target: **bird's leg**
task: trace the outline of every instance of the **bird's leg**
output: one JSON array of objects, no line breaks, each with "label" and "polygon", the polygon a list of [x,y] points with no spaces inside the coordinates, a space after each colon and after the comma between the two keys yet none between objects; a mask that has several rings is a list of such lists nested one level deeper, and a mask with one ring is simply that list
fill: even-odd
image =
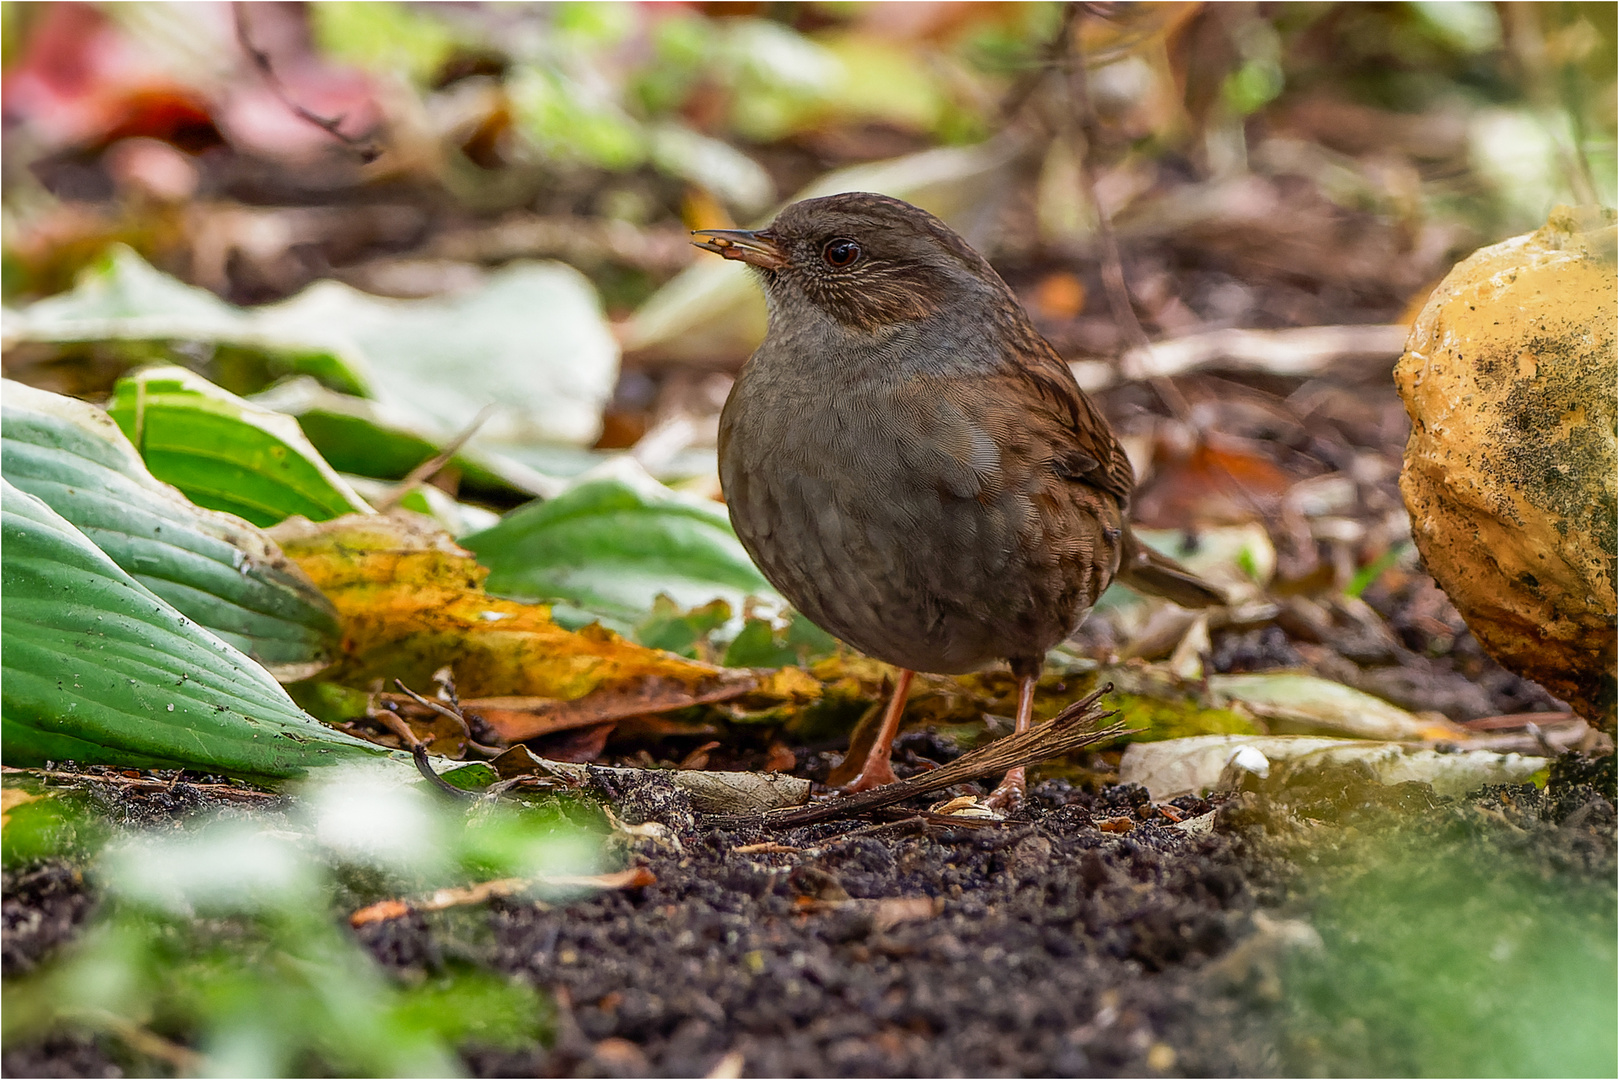
[{"label": "bird's leg", "polygon": [[841,790],[850,793],[859,792],[897,781],[890,762],[893,744],[915,672],[909,669],[901,669],[894,690],[886,710],[881,728],[866,758],[859,775]]},{"label": "bird's leg", "polygon": [[[988,806],[998,809],[1009,809],[1018,805],[1024,797],[1026,786],[1026,767],[1021,766],[1009,770],[1001,783],[986,800]],[[1032,709],[1035,685],[1038,677],[1036,673],[1022,675],[1020,679],[1018,704],[1015,722],[1015,734],[1021,734],[1029,730],[1032,724]]]}]

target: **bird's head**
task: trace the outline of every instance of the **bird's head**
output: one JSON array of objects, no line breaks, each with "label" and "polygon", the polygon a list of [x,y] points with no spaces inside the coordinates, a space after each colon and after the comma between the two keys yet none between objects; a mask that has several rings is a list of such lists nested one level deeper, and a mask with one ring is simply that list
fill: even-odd
[{"label": "bird's head", "polygon": [[901,200],[870,193],[849,193],[800,201],[785,208],[768,227],[758,230],[696,230],[694,245],[755,268],[777,307],[812,304],[849,328],[870,332],[898,323],[921,321],[944,311],[1010,295],[1004,283],[984,259],[937,217]]}]

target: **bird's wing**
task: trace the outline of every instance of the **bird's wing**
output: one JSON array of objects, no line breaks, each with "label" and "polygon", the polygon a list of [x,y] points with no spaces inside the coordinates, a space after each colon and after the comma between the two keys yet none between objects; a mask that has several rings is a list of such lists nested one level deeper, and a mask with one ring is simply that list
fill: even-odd
[{"label": "bird's wing", "polygon": [[1061,478],[1084,483],[1116,496],[1121,506],[1128,505],[1135,483],[1133,470],[1124,449],[1091,399],[1081,390],[1071,370],[1044,338],[1020,318],[1015,326],[1005,328],[1008,345],[1004,364],[996,381],[1003,385],[986,391],[995,393],[1001,402],[1024,405],[1025,422],[1036,426],[1049,448],[1051,466]]},{"label": "bird's wing", "polygon": [[1008,349],[1007,361],[996,369],[964,378],[955,375],[912,379],[891,389],[890,415],[906,420],[898,425],[918,447],[926,447],[930,471],[946,479],[943,488],[956,497],[982,498],[1007,490],[1028,490],[1030,483],[1075,484],[1110,496],[1120,509],[1128,506],[1135,478],[1127,456],[1099,410],[1081,390],[1071,372],[1042,338],[1029,328],[1029,341]]}]

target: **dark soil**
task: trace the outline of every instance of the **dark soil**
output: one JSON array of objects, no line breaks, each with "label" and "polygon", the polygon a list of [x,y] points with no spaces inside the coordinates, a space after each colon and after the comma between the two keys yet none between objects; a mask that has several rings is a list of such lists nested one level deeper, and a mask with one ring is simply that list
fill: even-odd
[{"label": "dark soil", "polygon": [[[1517,874],[1534,884],[1536,905],[1574,894],[1593,898],[1576,912],[1612,939],[1615,869],[1614,758],[1562,757],[1547,787],[1491,788],[1468,800],[1443,799],[1420,783],[1385,787],[1341,769],[1273,790],[1260,786],[1211,803],[1188,797],[1170,804],[1169,814],[1213,823],[1206,833],[1175,827],[1140,787],[1114,786],[1083,792],[1058,779],[1037,784],[1028,807],[1010,822],[950,825],[900,807],[891,820],[842,821],[767,834],[756,827],[715,827],[665,804],[671,840],[626,840],[625,860],[649,867],[657,883],[561,906],[507,899],[482,912],[409,917],[369,926],[359,935],[380,963],[410,981],[447,964],[473,963],[526,979],[552,993],[558,1010],[550,1046],[519,1053],[465,1047],[467,1065],[477,1075],[601,1076],[700,1075],[739,1062],[746,1075],[1319,1075],[1419,1073],[1433,1064],[1397,1038],[1365,1039],[1369,1025],[1399,1026],[1360,996],[1346,1002],[1300,996],[1313,971],[1336,987],[1361,975],[1334,971],[1351,945],[1338,899],[1385,856],[1461,867],[1481,881]],[[53,861],[5,877],[6,974],[28,971],[72,936],[92,901],[80,873]],[[114,1042],[59,1037],[5,1050],[6,1076],[112,1076],[155,1069]],[[195,814],[193,799],[126,789],[108,797],[135,820]],[[620,811],[635,816],[634,792]]]},{"label": "dark soil", "polygon": [[[1052,783],[1028,819],[1001,826],[952,828],[841,822],[765,837],[754,832],[702,831],[684,841],[684,851],[641,852],[660,881],[637,895],[613,894],[569,909],[509,908],[497,913],[498,966],[566,990],[573,1007],[545,1071],[582,1075],[703,1075],[728,1051],[741,1054],[751,1075],[1137,1074],[1158,1065],[1198,1073],[1249,1073],[1264,1069],[1266,1048],[1222,1030],[1191,1030],[1197,966],[1249,933],[1255,898],[1231,844],[1223,836],[1198,839],[1146,822],[1118,835],[1097,830],[1092,815],[1135,819],[1140,790],[1112,788],[1102,797],[1084,797]],[[737,852],[766,838],[799,850],[779,853]]]},{"label": "dark soil", "polygon": [[0,903],[0,920],[4,920],[0,949],[4,975],[8,977],[24,974],[34,969],[40,960],[72,936],[90,909],[91,903],[81,872],[65,862],[52,860],[19,872],[6,871],[3,876],[3,899]]},{"label": "dark soil", "polygon": [[[549,1052],[521,1058],[472,1052],[468,1061],[480,1075],[705,1075],[727,1055],[740,1055],[748,1075],[1273,1075],[1352,1072],[1373,1063],[1400,1072],[1402,1062],[1331,1052],[1287,1033],[1319,1017],[1298,1015],[1280,983],[1294,953],[1315,936],[1307,916],[1333,881],[1303,868],[1321,860],[1363,867],[1366,842],[1462,858],[1485,875],[1526,862],[1549,886],[1598,887],[1611,920],[1614,867],[1613,757],[1592,764],[1571,754],[1548,789],[1496,789],[1469,803],[1440,798],[1424,785],[1380,786],[1351,773],[1324,775],[1296,790],[1247,792],[1216,809],[1214,832],[1195,836],[1172,826],[1138,788],[1113,786],[1092,794],[1047,781],[1021,819],[999,826],[942,828],[917,821],[836,823],[766,836],[755,831],[696,828],[675,848],[643,843],[631,856],[653,870],[657,884],[560,908],[510,903],[494,911],[494,966],[558,991],[558,1037]],[[430,923],[379,926],[367,942],[382,961],[407,968],[444,949]],[[1208,806],[1189,798],[1177,805],[1190,817]],[[740,851],[763,841],[796,851]]]}]

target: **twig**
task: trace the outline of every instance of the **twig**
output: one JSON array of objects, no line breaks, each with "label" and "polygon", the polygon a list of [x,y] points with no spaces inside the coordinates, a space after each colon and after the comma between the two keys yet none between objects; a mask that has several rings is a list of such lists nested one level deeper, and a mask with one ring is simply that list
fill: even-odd
[{"label": "twig", "polygon": [[137,451],[144,457],[146,451],[145,444],[145,419],[147,388],[146,380],[142,378],[137,378],[135,384],[135,398],[134,433],[133,443]]},{"label": "twig", "polygon": [[1050,73],[1061,65],[1063,57],[1067,53],[1079,6],[1073,2],[1064,5],[1060,26],[1055,35],[1046,44],[1039,59],[1021,76],[1007,94],[1000,108],[1001,124],[1006,125],[1016,118]]},{"label": "twig", "polygon": [[1187,372],[1207,365],[1285,375],[1307,375],[1317,373],[1340,361],[1391,361],[1400,355],[1410,328],[1399,324],[1362,324],[1300,327],[1270,330],[1229,328],[1201,332],[1155,342],[1127,358],[1143,376],[1155,378]]},{"label": "twig", "polygon": [[[1581,204],[1596,204],[1601,202],[1582,136],[1585,123],[1578,102],[1570,100],[1554,88],[1552,62],[1547,54],[1544,30],[1537,5],[1519,3],[1502,6],[1508,21],[1512,50],[1527,84],[1528,95],[1546,132],[1554,144],[1559,164],[1574,199]],[[1560,111],[1566,114],[1570,122],[1570,140],[1564,141],[1555,118]]]},{"label": "twig", "polygon": [[[6,775],[26,775],[52,780],[101,783],[138,791],[167,791],[172,789],[176,781],[165,782],[154,777],[128,777],[116,772],[104,773],[77,772],[66,770],[26,768],[3,766],[0,771]],[[223,800],[239,799],[244,801],[273,800],[283,797],[276,793],[226,784],[188,782],[188,787],[211,797]],[[184,770],[177,770],[177,775]]]},{"label": "twig", "polygon": [[758,817],[724,815],[726,819],[778,827],[794,827],[866,813],[980,777],[1047,760],[1131,731],[1120,722],[1098,730],[1094,724],[1114,713],[1096,707],[1096,702],[1113,688],[1111,683],[1065,709],[1048,723],[1035,726],[1029,731],[1003,738],[934,770],[872,790],[837,797],[811,807],[771,812]]},{"label": "twig", "polygon": [[1555,759],[1565,752],[1567,748],[1559,748],[1551,742],[1544,730],[1537,724],[1531,721],[1525,725],[1527,731],[1542,751],[1549,757]]},{"label": "twig", "polygon": [[432,677],[441,698],[449,703],[456,710],[461,710],[461,706],[453,675],[453,668],[449,665],[444,665],[434,672]]},{"label": "twig", "polygon": [[[1096,150],[1100,142],[1100,126],[1090,94],[1084,57],[1073,48],[1072,41],[1078,28],[1083,5],[1071,2],[1066,5],[1064,27],[1069,28],[1062,39],[1062,58],[1068,68],[1067,86],[1073,103],[1072,114],[1078,115],[1082,144],[1077,157],[1083,193],[1093,207],[1101,256],[1100,273],[1114,319],[1128,342],[1125,357],[1150,351],[1151,343],[1135,312],[1126,279],[1119,247],[1109,213],[1099,195],[1096,171]],[[1148,380],[1175,417],[1189,426],[1192,413],[1188,402],[1170,379],[1149,375]],[[1067,125],[1071,147],[1074,143],[1071,117]]]},{"label": "twig", "polygon": [[[903,835],[924,830],[931,824],[935,825],[944,824],[938,820],[945,816],[924,812],[911,812],[893,820],[878,822],[840,833],[813,846],[802,848],[792,848],[785,845],[755,845],[758,849],[796,853],[807,859],[815,859],[852,840],[887,833]],[[745,849],[732,849],[739,852]]]},{"label": "twig", "polygon": [[405,695],[418,704],[456,722],[460,727],[467,745],[483,756],[494,758],[504,752],[505,748],[487,746],[478,742],[473,736],[469,724],[462,711],[458,699],[449,705],[434,701],[415,693],[396,678],[395,683]]},{"label": "twig", "polygon": [[413,912],[434,911],[480,903],[492,898],[509,896],[535,888],[584,888],[602,890],[641,888],[657,883],[655,875],[645,867],[634,867],[623,871],[594,875],[539,875],[534,877],[497,879],[465,887],[440,889],[424,899],[413,901],[394,899],[376,902],[354,912],[350,917],[350,925],[356,927],[401,917]]},{"label": "twig", "polygon": [[[1071,32],[1064,38],[1063,59],[1068,69],[1068,88],[1073,104],[1072,116],[1077,116],[1083,146],[1078,161],[1084,197],[1091,203],[1096,215],[1096,229],[1102,255],[1101,275],[1114,316],[1133,348],[1147,348],[1149,340],[1134,311],[1122,265],[1122,259],[1110,218],[1097,192],[1095,151],[1100,141],[1100,126],[1089,93],[1088,78],[1083,55],[1078,55],[1071,47]],[[1078,29],[1080,4],[1068,3],[1064,19]]]},{"label": "twig", "polygon": [[103,1009],[88,1009],[73,1015],[119,1039],[130,1049],[142,1055],[164,1063],[185,1074],[192,1074],[200,1071],[206,1060],[203,1055],[192,1049],[158,1035],[147,1028]]},{"label": "twig", "polygon": [[732,854],[796,854],[801,852],[805,849],[776,842],[764,842],[739,846],[731,848]]},{"label": "twig", "polygon": [[1473,731],[1515,730],[1524,728],[1531,723],[1539,725],[1544,729],[1551,726],[1571,724],[1578,719],[1572,712],[1536,712],[1513,714],[1506,714],[1461,721],[1461,725]]},{"label": "twig", "polygon": [[462,447],[481,427],[496,409],[496,404],[492,403],[483,407],[468,425],[459,433],[438,453],[414,468],[379,501],[373,504],[376,511],[385,512],[395,506],[418,485],[429,481],[439,473]]},{"label": "twig", "polygon": [[238,0],[232,4],[237,41],[276,97],[289,111],[324,131],[358,153],[363,163],[369,164],[380,156],[381,151],[369,138],[350,136],[339,128],[347,116],[325,117],[294,101],[274,69],[270,55],[252,42],[248,24],[247,4]]},{"label": "twig", "polygon": [[434,787],[442,793],[459,801],[466,801],[476,798],[475,794],[455,787],[434,771],[429,761],[425,745],[410,729],[403,719],[390,709],[372,710],[371,716],[402,740],[410,751],[417,770]]}]

